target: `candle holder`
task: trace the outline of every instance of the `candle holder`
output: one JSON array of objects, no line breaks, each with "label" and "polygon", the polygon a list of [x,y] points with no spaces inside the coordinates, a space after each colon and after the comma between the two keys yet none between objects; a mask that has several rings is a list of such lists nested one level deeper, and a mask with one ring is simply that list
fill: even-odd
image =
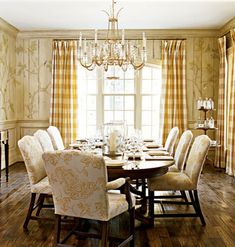
[{"label": "candle holder", "polygon": [[124,122],[112,122],[104,124],[104,139],[103,154],[109,156],[118,156],[122,155],[121,148],[121,143],[123,142],[125,135],[125,126]]}]

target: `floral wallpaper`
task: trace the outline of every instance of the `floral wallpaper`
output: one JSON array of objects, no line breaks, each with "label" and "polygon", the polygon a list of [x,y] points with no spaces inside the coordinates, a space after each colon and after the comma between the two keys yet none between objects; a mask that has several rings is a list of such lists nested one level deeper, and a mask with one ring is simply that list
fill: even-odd
[{"label": "floral wallpaper", "polygon": [[[188,106],[188,118],[189,122],[194,122],[198,119],[199,113],[196,109],[196,101],[199,97],[206,98],[212,98],[215,102],[215,109],[217,106],[217,101],[219,73],[219,60],[217,40],[216,38],[188,38],[187,41],[187,84]],[[216,118],[216,112],[214,112],[212,117]]]},{"label": "floral wallpaper", "polygon": [[16,48],[16,76],[18,83],[17,87],[17,91],[21,98],[18,107],[18,119],[48,120],[49,116],[50,93],[51,75],[51,62],[52,56],[51,39],[24,39],[18,38]]},{"label": "floral wallpaper", "polygon": [[16,84],[17,82],[15,78],[15,38],[5,32],[1,30],[0,31],[0,121],[16,119],[15,111],[16,113]]}]

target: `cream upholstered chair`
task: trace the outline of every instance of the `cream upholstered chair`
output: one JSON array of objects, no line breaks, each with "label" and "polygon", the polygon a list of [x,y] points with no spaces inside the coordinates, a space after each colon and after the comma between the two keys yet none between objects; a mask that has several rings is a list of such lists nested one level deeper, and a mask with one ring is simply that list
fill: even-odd
[{"label": "cream upholstered chair", "polygon": [[48,133],[46,132],[48,131],[42,130],[37,130],[34,134],[34,135],[38,140],[41,145],[42,148],[44,152],[49,151],[54,151],[54,148],[50,137]]},{"label": "cream upholstered chair", "polygon": [[179,132],[179,128],[177,127],[175,127],[171,129],[167,137],[164,147],[162,147],[157,149],[160,153],[159,152],[160,156],[161,151],[165,151],[169,153],[171,155],[173,155],[174,150],[174,146],[176,142]]},{"label": "cream upholstered chair", "polygon": [[[200,217],[202,224],[205,225],[205,221],[201,210],[197,191],[197,187],[200,175],[208,150],[210,146],[210,138],[204,134],[200,136],[196,137],[191,149],[187,160],[186,165],[185,171],[181,172],[169,172],[159,177],[151,178],[147,180],[149,191],[149,217],[150,215],[152,226],[154,223],[154,217],[174,217],[178,216],[183,217]],[[173,190],[188,191],[191,201],[189,202],[174,202],[177,204],[184,204],[193,205],[195,213],[178,214],[170,214],[166,213],[162,214],[154,214],[154,202],[158,202],[154,200],[154,191],[175,191]]]},{"label": "cream upholstered chair", "polygon": [[[41,146],[39,142],[36,137],[32,136],[25,136],[17,142],[24,161],[28,175],[30,184],[31,192],[31,200],[27,216],[23,226],[26,230],[30,219],[38,219],[39,214],[42,207],[50,207],[53,205],[43,205],[45,197],[48,195],[52,196],[52,191],[47,178],[46,173],[44,166],[44,162],[42,158],[43,151]],[[32,216],[33,211],[37,208],[36,216]],[[38,195],[37,203],[35,203],[36,195]]]},{"label": "cream upholstered chair", "polygon": [[54,126],[49,126],[49,129],[48,127],[47,131],[51,139],[53,146],[55,150],[63,150],[65,149],[64,145],[60,132],[58,128]]},{"label": "cream upholstered chair", "polygon": [[[116,189],[125,184],[126,186],[126,192],[128,192],[129,187],[124,178],[121,178],[107,183],[107,171],[103,157],[78,151],[74,150],[65,150],[63,151],[47,152],[42,155],[45,162],[45,168],[48,175],[49,181],[52,187],[53,199],[55,207],[56,221],[56,233],[55,240],[57,245],[65,240],[60,241],[60,226],[61,216],[68,216],[88,219],[99,220],[102,224],[102,246],[106,246],[108,237],[108,221],[113,218],[127,211],[130,213],[130,234],[126,240],[127,241],[131,241],[131,246],[134,246],[134,210],[135,200],[132,201],[130,193],[122,194],[109,192],[110,189]],[[72,233],[79,235],[78,231],[72,231]],[[100,235],[92,237],[100,238]]]},{"label": "cream upholstered chair", "polygon": [[180,172],[183,170],[187,155],[192,141],[193,135],[191,131],[189,130],[185,130],[181,136],[176,149],[174,157],[175,163],[173,166],[169,167],[169,171],[174,172]]}]

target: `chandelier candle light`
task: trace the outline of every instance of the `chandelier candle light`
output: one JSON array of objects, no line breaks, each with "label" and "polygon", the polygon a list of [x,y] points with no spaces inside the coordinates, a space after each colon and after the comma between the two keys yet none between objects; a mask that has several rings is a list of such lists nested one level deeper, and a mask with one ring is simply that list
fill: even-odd
[{"label": "chandelier candle light", "polygon": [[82,34],[80,34],[79,42],[78,47],[79,45],[78,57],[80,64],[84,67],[89,70],[93,70],[96,66],[96,65],[101,66],[101,64],[106,72],[110,66],[117,66],[121,67],[123,71],[127,70],[129,65],[132,65],[135,70],[141,69],[144,66],[147,59],[146,48],[146,38],[145,33],[143,33],[142,42],[142,46],[141,48],[136,45],[131,44],[130,40],[125,40],[125,32],[126,31],[122,30],[121,40],[120,37],[120,32],[118,28],[118,15],[122,9],[119,9],[115,15],[115,0],[112,0],[112,9],[110,15],[107,11],[103,11],[109,16],[108,25],[107,36],[105,40],[102,44],[98,43],[98,30],[95,29],[94,42],[89,42],[85,39],[82,38]]}]

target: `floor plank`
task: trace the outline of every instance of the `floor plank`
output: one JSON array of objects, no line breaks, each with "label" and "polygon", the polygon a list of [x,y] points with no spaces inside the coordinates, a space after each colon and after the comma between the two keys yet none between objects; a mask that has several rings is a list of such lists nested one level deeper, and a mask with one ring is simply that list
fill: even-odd
[{"label": "floor plank", "polygon": [[[199,195],[203,212],[207,225],[202,227],[199,220],[194,218],[160,219],[155,219],[155,228],[150,228],[145,226],[136,221],[136,247],[163,247],[194,246],[221,247],[226,246],[231,247],[235,246],[235,178],[226,175],[223,170],[216,169],[210,166],[206,166],[200,180],[199,187]],[[53,238],[53,222],[42,222],[30,221],[29,226],[29,231],[25,232],[22,227],[28,208],[30,197],[30,189],[27,174],[23,163],[18,163],[10,167],[10,176],[8,184],[3,176],[0,191],[0,247],[45,247],[52,246]],[[110,227],[112,236],[119,232],[123,237],[128,230],[128,219],[127,214],[112,221]],[[98,246],[98,240],[77,240],[76,237],[72,237],[69,242],[72,246],[80,246],[89,247]],[[82,224],[84,229],[95,232],[99,232],[99,223],[92,221],[87,221]],[[166,205],[166,209],[174,212],[179,211],[192,210],[183,206]],[[41,214],[53,218],[53,211],[44,209]],[[155,210],[160,210],[160,206],[156,206]],[[66,226],[62,233],[66,233]],[[116,246],[111,243],[110,246]]]}]

